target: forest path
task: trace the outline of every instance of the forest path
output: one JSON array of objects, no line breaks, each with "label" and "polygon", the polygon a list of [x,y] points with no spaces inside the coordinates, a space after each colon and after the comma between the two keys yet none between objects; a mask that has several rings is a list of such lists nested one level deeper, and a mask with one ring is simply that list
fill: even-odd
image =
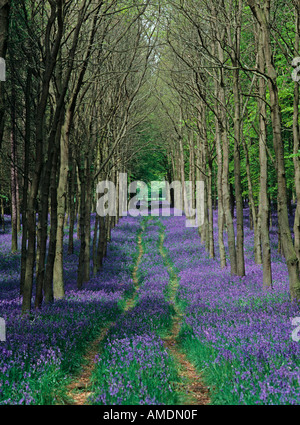
[{"label": "forest path", "polygon": [[187,358],[187,357],[181,348],[178,340],[183,314],[176,302],[176,296],[179,285],[179,279],[172,265],[164,246],[165,233],[163,225],[161,225],[160,242],[160,252],[168,269],[168,272],[170,276],[168,300],[174,305],[175,312],[171,329],[168,335],[163,338],[165,346],[168,350],[175,360],[179,368],[178,373],[180,377],[180,382],[178,385],[178,390],[185,395],[183,397],[182,404],[189,405],[204,405],[209,404],[210,400],[209,395],[209,390],[203,383],[200,375],[192,363]]},{"label": "forest path", "polygon": [[[103,329],[101,331],[97,338],[90,344],[84,357],[83,365],[80,374],[67,387],[67,404],[72,405],[83,405],[87,404],[87,400],[91,393],[90,389],[91,383],[90,379],[95,366],[94,360],[96,355],[101,354],[101,350],[100,345],[109,331],[115,324],[115,322],[111,322]],[[135,289],[131,297],[126,301],[123,312],[126,312],[133,308],[139,284],[137,276],[137,271],[143,254],[142,239],[141,235],[144,229],[143,226],[138,235],[138,257],[133,272],[133,280]]]},{"label": "forest path", "polygon": [[[163,224],[160,222],[160,236],[159,247],[160,253],[166,265],[170,276],[168,290],[168,300],[173,304],[175,311],[171,328],[167,335],[163,337],[164,344],[166,349],[175,360],[178,367],[178,372],[180,380],[176,385],[180,400],[180,404],[187,405],[204,405],[210,403],[209,390],[203,383],[200,375],[194,366],[189,360],[181,348],[178,340],[183,314],[176,302],[176,296],[179,285],[179,280],[164,246],[165,233]],[[67,404],[72,405],[85,405],[91,393],[91,378],[95,365],[94,360],[96,355],[101,353],[101,344],[108,332],[116,323],[112,322],[102,329],[99,335],[90,345],[84,357],[83,365],[80,374],[67,386]],[[138,268],[143,255],[142,234],[145,229],[145,225],[143,225],[138,235],[138,257],[133,272],[133,279],[135,290],[131,296],[126,302],[123,311],[125,313],[134,307],[139,283],[137,275]]]}]

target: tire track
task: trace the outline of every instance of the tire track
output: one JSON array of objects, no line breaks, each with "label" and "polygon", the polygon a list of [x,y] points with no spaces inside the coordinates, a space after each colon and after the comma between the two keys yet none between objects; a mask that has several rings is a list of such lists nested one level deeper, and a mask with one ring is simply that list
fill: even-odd
[{"label": "tire track", "polygon": [[187,358],[187,357],[179,345],[178,340],[179,332],[180,332],[183,315],[176,302],[176,296],[179,285],[179,280],[176,274],[165,250],[163,244],[165,236],[163,224],[160,222],[161,227],[160,242],[159,248],[162,256],[167,267],[170,276],[168,297],[170,302],[174,305],[175,313],[171,329],[168,335],[163,339],[166,347],[177,362],[179,368],[178,373],[181,379],[181,383],[177,385],[178,391],[182,394],[186,394],[183,397],[182,404],[187,405],[206,405],[210,403],[209,390],[203,383],[201,376],[197,371],[195,367]]},{"label": "tire track", "polygon": [[[106,336],[108,332],[115,324],[115,322],[111,322],[103,329],[101,331],[99,335],[90,345],[84,357],[82,369],[79,376],[67,386],[67,394],[66,396],[68,405],[83,405],[87,403],[87,399],[91,394],[90,388],[91,384],[90,379],[95,366],[94,360],[96,355],[101,353],[100,345]],[[124,312],[130,311],[134,305],[139,284],[137,276],[137,271],[143,254],[142,239],[142,234],[144,230],[143,225],[138,235],[138,257],[133,272],[133,280],[135,289],[131,297],[127,299],[123,311]]]}]

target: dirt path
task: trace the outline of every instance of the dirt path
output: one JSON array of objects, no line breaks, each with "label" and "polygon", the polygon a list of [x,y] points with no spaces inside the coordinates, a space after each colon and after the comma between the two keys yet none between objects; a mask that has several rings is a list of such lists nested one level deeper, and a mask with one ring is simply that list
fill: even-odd
[{"label": "dirt path", "polygon": [[68,404],[73,405],[82,405],[86,404],[87,399],[91,393],[89,389],[90,383],[90,378],[94,368],[94,360],[95,356],[99,353],[99,346],[102,341],[105,337],[108,331],[115,323],[110,323],[107,327],[103,329],[99,335],[91,344],[88,349],[84,359],[82,370],[80,374],[67,388],[67,392]]},{"label": "dirt path", "polygon": [[165,261],[170,276],[169,289],[169,300],[174,304],[175,314],[172,327],[168,336],[164,338],[165,347],[167,348],[176,361],[179,367],[178,373],[181,378],[181,384],[177,387],[180,392],[185,394],[182,401],[182,404],[191,405],[204,405],[210,403],[209,393],[209,389],[203,384],[201,376],[191,362],[187,358],[183,351],[180,348],[178,342],[178,336],[180,331],[182,318],[183,316],[175,301],[178,288],[179,285],[178,278],[163,248],[164,234],[162,231],[160,239],[160,252]]},{"label": "dirt path", "polygon": [[[67,387],[67,404],[72,405],[82,405],[86,404],[88,398],[91,394],[90,387],[90,379],[95,366],[94,359],[97,354],[101,353],[100,346],[101,343],[104,339],[108,331],[116,324],[112,322],[101,331],[99,335],[90,345],[86,353],[80,375]],[[141,234],[144,229],[141,232],[138,236],[138,246],[139,252],[136,264],[133,273],[133,279],[135,290],[133,294],[126,302],[124,308],[124,312],[128,311],[133,308],[135,301],[138,284],[137,272],[143,253],[142,242],[142,238]]]},{"label": "dirt path", "polygon": [[[169,300],[173,303],[176,313],[174,317],[172,327],[168,335],[164,339],[165,346],[175,359],[178,365],[181,382],[178,386],[178,390],[183,395],[181,404],[190,405],[203,405],[208,404],[210,400],[208,388],[203,385],[201,377],[194,366],[190,363],[185,354],[181,350],[177,340],[180,330],[182,318],[182,314],[175,302],[176,295],[178,288],[178,279],[166,254],[163,247],[164,233],[161,233],[160,242],[160,252],[166,263],[170,277],[169,288]],[[84,405],[91,394],[90,385],[90,379],[95,365],[94,362],[95,355],[101,353],[100,345],[109,330],[116,324],[112,322],[101,331],[99,335],[90,345],[86,353],[80,375],[67,387],[67,394],[68,404],[73,405]],[[142,234],[144,228],[143,226],[138,238],[138,244],[139,254],[133,272],[133,278],[135,290],[131,297],[127,300],[124,308],[124,312],[131,310],[134,306],[137,292],[139,285],[137,271],[143,254],[142,239]]]}]

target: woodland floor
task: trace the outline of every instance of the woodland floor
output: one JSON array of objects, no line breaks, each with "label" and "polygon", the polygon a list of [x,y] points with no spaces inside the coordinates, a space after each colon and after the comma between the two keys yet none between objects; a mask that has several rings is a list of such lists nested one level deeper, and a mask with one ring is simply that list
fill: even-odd
[{"label": "woodland floor", "polygon": [[[177,384],[177,389],[180,393],[180,403],[190,405],[204,405],[209,403],[209,390],[203,383],[200,375],[193,364],[187,358],[178,343],[178,339],[182,318],[182,313],[175,304],[175,299],[178,286],[178,279],[169,261],[167,260],[168,269],[170,276],[170,290],[169,299],[175,306],[175,314],[172,320],[172,325],[168,333],[163,339],[165,348],[176,361],[180,380]],[[100,334],[89,346],[86,354],[84,358],[84,365],[80,374],[72,383],[68,385],[68,391],[69,404],[79,405],[83,405],[87,403],[88,398],[91,394],[90,381],[94,365],[94,359],[97,353],[101,355],[98,347],[105,337],[109,328],[105,328]],[[139,286],[139,280],[137,275],[138,267],[143,255],[142,236],[138,235],[138,242],[139,252],[136,264],[133,271],[133,281],[135,286],[135,290],[133,294],[126,302],[124,309],[124,314],[133,308]],[[159,247],[161,255],[165,260],[167,257],[163,247],[163,242],[164,236],[162,233]],[[111,322],[110,327],[116,324]]]},{"label": "woodland floor", "polygon": [[[66,298],[49,306],[44,306],[29,323],[20,317],[20,298],[18,294],[19,254],[9,254],[9,230],[0,236],[0,279],[1,283],[0,314],[7,321],[7,341],[0,343],[0,404],[132,404],[202,405],[213,404],[300,404],[300,344],[291,339],[291,317],[300,316],[298,307],[289,302],[286,266],[283,259],[276,251],[276,225],[271,232],[274,288],[270,291],[262,292],[262,267],[255,264],[252,251],[253,231],[246,227],[245,237],[246,277],[231,277],[229,266],[221,270],[218,260],[218,245],[215,237],[216,259],[209,259],[196,229],[185,227],[185,217],[128,217],[122,219],[113,231],[107,257],[100,273],[92,278],[82,291],[75,290],[77,254],[65,257]],[[75,241],[75,251],[79,245],[79,241]],[[244,219],[247,225],[247,210]]]}]

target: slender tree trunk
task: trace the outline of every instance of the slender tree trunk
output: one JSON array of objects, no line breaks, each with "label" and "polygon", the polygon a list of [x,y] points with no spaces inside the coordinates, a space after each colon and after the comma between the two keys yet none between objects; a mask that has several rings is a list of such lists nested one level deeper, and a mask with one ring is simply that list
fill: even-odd
[{"label": "slender tree trunk", "polygon": [[[235,242],[235,236],[232,216],[230,206],[229,176],[229,141],[227,131],[227,117],[225,107],[226,99],[224,81],[224,70],[220,68],[220,87],[219,96],[221,105],[220,109],[221,113],[221,120],[219,123],[221,127],[221,134],[223,153],[223,161],[222,184],[222,190],[224,207],[225,217],[227,227],[228,239],[228,247],[230,260],[230,264],[231,274],[236,275],[237,271],[236,249]],[[221,63],[223,63],[224,57],[224,53],[219,42],[218,44],[219,59]]]},{"label": "slender tree trunk", "polygon": [[[91,231],[91,210],[92,202],[91,179],[91,152],[85,154],[84,163],[84,168],[82,171],[79,167],[79,173],[81,185],[81,211],[80,216],[81,220],[80,227],[80,233],[81,231],[80,240],[81,240],[79,261],[78,270],[77,286],[79,289],[82,288],[84,282],[87,282],[90,278],[90,253]],[[94,267],[94,272],[96,271],[96,267]]]},{"label": "slender tree trunk", "polygon": [[243,138],[243,144],[245,156],[246,166],[246,170],[248,187],[249,205],[249,226],[250,230],[254,230],[254,258],[256,264],[262,264],[261,248],[260,239],[260,223],[257,217],[256,209],[255,204],[253,192],[253,188],[251,174],[248,147],[246,142]]},{"label": "slender tree trunk", "polygon": [[[295,155],[293,159],[294,163],[295,177],[295,187],[297,202],[294,221],[294,235],[295,251],[300,263],[300,159],[297,155],[300,149],[300,145],[299,116],[299,82],[295,82],[294,85],[293,112],[293,138],[294,144],[293,151],[294,155]],[[295,1],[296,28],[295,43],[295,51],[299,52],[300,28],[300,5],[299,1]]]},{"label": "slender tree trunk", "polygon": [[48,227],[49,198],[50,185],[51,179],[51,171],[54,165],[53,160],[54,155],[53,148],[54,143],[49,143],[49,147],[47,163],[43,168],[43,176],[42,181],[43,183],[40,188],[40,207],[39,214],[38,237],[38,250],[37,263],[38,265],[36,273],[36,287],[35,308],[40,308],[42,303],[43,297],[43,292],[45,272],[46,254],[47,249]]},{"label": "slender tree trunk", "polygon": [[25,145],[24,150],[24,177],[23,192],[22,215],[22,236],[21,259],[21,269],[20,290],[20,294],[23,295],[23,290],[25,277],[26,263],[27,239],[28,238],[27,229],[28,228],[26,215],[27,209],[28,190],[29,168],[30,139],[31,123],[31,116],[30,101],[32,70],[29,68],[27,72],[26,84],[25,95],[25,134],[24,141]]},{"label": "slender tree trunk", "polygon": [[208,209],[209,197],[209,189],[208,187],[209,183],[207,175],[207,165],[209,157],[208,146],[207,132],[206,117],[206,108],[204,104],[201,113],[202,119],[201,117],[202,125],[203,140],[202,149],[202,160],[201,167],[203,175],[204,185],[204,225],[203,232],[205,247],[207,252],[209,252],[210,241],[209,238],[209,213]]},{"label": "slender tree trunk", "polygon": [[0,213],[2,217],[2,229],[4,233],[5,231],[5,224],[4,209],[4,202],[2,196],[0,199],[0,205],[1,213]]},{"label": "slender tree trunk", "polygon": [[[54,154],[52,168],[51,172],[50,191],[51,212],[50,213],[50,231],[48,252],[46,268],[44,282],[44,289],[45,303],[49,303],[53,302],[54,298],[53,287],[53,277],[56,246],[57,222],[57,184],[58,158],[59,154],[57,148]],[[58,131],[56,143],[58,147],[60,137],[60,127]]]},{"label": "slender tree trunk", "polygon": [[184,158],[183,143],[181,135],[179,138],[179,150],[180,154],[179,158],[180,164],[180,178],[182,191],[181,195],[182,203],[182,209],[187,216],[189,215],[187,200],[187,196],[185,184],[185,167]]},{"label": "slender tree trunk", "polygon": [[19,181],[18,172],[16,168],[16,174],[15,172],[16,180],[16,208],[17,220],[16,218],[17,226],[17,233],[20,234],[21,230],[21,225],[20,202],[20,198]]},{"label": "slender tree trunk", "polygon": [[80,185],[81,189],[80,196],[80,249],[78,266],[77,281],[77,288],[80,289],[82,288],[85,278],[85,266],[84,262],[85,260],[86,238],[85,238],[86,208],[85,204],[86,198],[86,168],[82,169],[79,164],[78,166],[79,175],[80,181]]},{"label": "slender tree trunk", "polygon": [[107,252],[108,242],[110,241],[111,229],[111,217],[109,216],[107,216],[105,222],[105,234],[103,254],[103,258],[105,258],[107,256]]},{"label": "slender tree trunk", "polygon": [[217,117],[215,126],[216,130],[215,136],[216,138],[216,146],[218,167],[217,176],[217,182],[218,204],[218,239],[220,258],[220,262],[221,268],[226,267],[226,257],[224,241],[224,213],[223,204],[222,173],[223,175],[222,164],[223,162],[222,155],[219,124],[218,118]]},{"label": "slender tree trunk", "polygon": [[210,259],[215,257],[214,242],[213,221],[213,210],[212,189],[212,161],[213,160],[209,159],[208,164],[208,176],[207,180],[208,192],[208,203],[209,223],[209,255]]},{"label": "slender tree trunk", "polygon": [[194,136],[193,132],[190,133],[189,142],[190,158],[189,179],[191,183],[190,204],[192,209],[195,210],[196,206],[195,194],[196,190],[195,183],[195,151],[194,140]]},{"label": "slender tree trunk", "polygon": [[84,282],[88,282],[90,278],[90,252],[91,230],[91,203],[92,205],[91,198],[91,187],[90,164],[90,159],[88,154],[86,161],[86,176],[85,211],[85,233],[84,235],[85,239],[84,262]]},{"label": "slender tree trunk", "polygon": [[12,123],[11,134],[11,214],[12,234],[12,238],[11,251],[14,252],[18,250],[17,217],[17,170],[16,163],[17,159],[16,150],[16,127],[15,104],[15,93],[13,88],[12,90],[12,96],[11,119]]},{"label": "slender tree trunk", "polygon": [[105,227],[105,222],[106,218],[104,217],[99,217],[99,232],[97,250],[97,272],[102,268],[103,262],[103,257],[105,241],[105,234],[106,236]]},{"label": "slender tree trunk", "polygon": [[97,267],[97,246],[98,234],[98,230],[100,218],[98,214],[96,213],[95,223],[93,239],[93,276],[96,276],[97,272],[98,272]]},{"label": "slender tree trunk", "polygon": [[[0,0],[0,57],[5,59],[6,55],[9,24],[9,17],[11,0]],[[4,98],[4,86],[5,82],[0,82],[0,150],[1,150],[4,128],[5,105]]]},{"label": "slender tree trunk", "polygon": [[280,106],[279,101],[276,70],[273,61],[271,46],[269,21],[270,5],[270,0],[265,1],[263,9],[256,4],[254,0],[248,0],[248,3],[254,15],[257,19],[263,32],[264,40],[264,48],[266,64],[266,68],[268,73],[268,84],[270,96],[271,115],[273,135],[273,142],[276,159],[276,164],[278,191],[278,221],[283,249],[288,269],[289,276],[290,294],[292,300],[300,300],[299,260],[294,246],[289,225],[287,203],[287,194],[284,157],[284,149],[281,131],[282,130]]},{"label": "slender tree trunk", "polygon": [[234,164],[235,186],[236,214],[236,225],[237,229],[236,236],[236,272],[238,276],[245,276],[244,245],[244,236],[243,213],[242,187],[241,182],[240,148],[241,134],[241,117],[240,94],[240,87],[238,63],[234,61],[233,65],[237,69],[234,69],[233,88],[235,103],[234,126]]},{"label": "slender tree trunk", "polygon": [[[267,142],[266,121],[266,105],[264,101],[266,97],[266,90],[264,78],[260,78],[259,83],[259,93],[260,99],[258,100],[259,112],[259,147],[260,169],[260,181],[259,204],[259,210],[258,214],[259,228],[261,236],[263,273],[263,288],[272,287],[271,253],[269,234],[269,205],[267,189],[268,168],[267,159],[267,153],[266,146]],[[265,71],[265,62],[263,52],[263,47],[264,43],[262,30],[258,29],[259,33],[258,50],[258,65],[259,69],[263,74]]]},{"label": "slender tree trunk", "polygon": [[67,110],[66,115],[65,122],[62,128],[60,140],[60,159],[59,178],[57,192],[57,223],[56,246],[53,277],[53,284],[54,298],[57,299],[63,298],[65,294],[63,272],[63,247],[64,227],[66,203],[66,192],[68,175],[69,157],[69,136],[71,121],[71,115],[70,110]]},{"label": "slender tree trunk", "polygon": [[[201,144],[200,135],[198,136],[197,149],[197,154],[195,159],[196,169],[196,180],[204,183],[204,178],[202,172],[201,174],[202,159],[201,161],[202,152],[202,148]],[[197,215],[199,222],[197,223],[198,225],[198,230],[199,236],[201,237],[201,241],[202,243],[204,239],[203,234],[204,223],[205,219],[204,215],[204,211],[200,210],[204,207],[201,204],[201,200],[199,196],[196,199],[196,209]],[[202,223],[200,225],[200,216],[201,218]],[[202,194],[203,197],[206,194]],[[205,191],[205,186],[204,189]]]},{"label": "slender tree trunk", "polygon": [[80,221],[81,207],[81,195],[80,197],[81,191],[81,185],[79,175],[79,169],[77,168],[77,206],[78,213],[77,214],[77,230],[76,228],[77,234],[77,238],[79,241],[80,237],[80,225],[81,219]]},{"label": "slender tree trunk", "polygon": [[75,204],[74,200],[75,192],[76,170],[76,164],[73,160],[72,164],[71,179],[71,181],[69,189],[69,203],[70,219],[69,228],[68,249],[68,253],[69,255],[74,253],[74,236],[75,214]]}]

